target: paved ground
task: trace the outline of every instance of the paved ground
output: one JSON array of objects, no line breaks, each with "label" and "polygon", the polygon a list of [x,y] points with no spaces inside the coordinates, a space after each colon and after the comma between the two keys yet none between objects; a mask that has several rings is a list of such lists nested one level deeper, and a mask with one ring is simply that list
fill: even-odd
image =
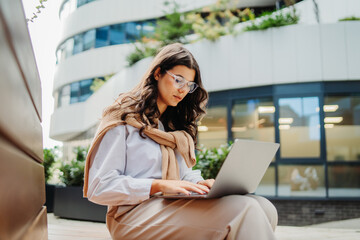
[{"label": "paved ground", "polygon": [[[303,227],[278,226],[275,233],[278,240],[333,240],[360,240],[360,219],[352,219],[348,220],[319,224]],[[104,223],[98,223],[83,221],[78,221],[63,219],[56,217],[50,212],[48,215],[48,222],[49,240],[109,240],[111,239]]]}]

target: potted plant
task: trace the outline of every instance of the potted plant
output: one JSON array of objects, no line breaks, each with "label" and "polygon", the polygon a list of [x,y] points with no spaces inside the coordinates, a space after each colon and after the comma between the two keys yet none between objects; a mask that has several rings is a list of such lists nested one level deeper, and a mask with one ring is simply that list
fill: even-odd
[{"label": "potted plant", "polygon": [[74,149],[76,157],[69,162],[62,162],[60,168],[60,178],[62,182],[65,186],[57,186],[55,190],[55,198],[54,215],[65,218],[94,221],[105,222],[105,218],[108,207],[95,204],[89,201],[85,198],[83,198],[83,187],[84,171],[86,155],[88,148],[82,147],[78,147]]},{"label": "potted plant", "polygon": [[53,166],[58,156],[57,152],[58,148],[59,147],[55,147],[53,148],[47,148],[43,149],[44,159],[43,163],[45,176],[45,184],[46,200],[45,205],[47,208],[47,212],[49,213],[53,213],[54,199],[55,184],[50,184],[49,181],[51,178],[53,174]]}]

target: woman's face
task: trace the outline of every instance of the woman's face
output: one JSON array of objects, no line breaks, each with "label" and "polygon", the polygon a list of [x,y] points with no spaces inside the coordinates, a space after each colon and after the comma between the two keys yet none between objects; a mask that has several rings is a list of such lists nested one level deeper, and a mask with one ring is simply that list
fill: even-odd
[{"label": "woman's face", "polygon": [[181,88],[177,88],[175,84],[175,78],[170,75],[175,75],[181,77],[190,82],[193,82],[195,77],[195,70],[187,67],[183,65],[178,65],[170,69],[161,76],[159,67],[155,72],[155,78],[158,82],[158,97],[157,102],[158,108],[161,114],[166,110],[167,106],[175,106],[188,94],[189,90],[186,84]]}]

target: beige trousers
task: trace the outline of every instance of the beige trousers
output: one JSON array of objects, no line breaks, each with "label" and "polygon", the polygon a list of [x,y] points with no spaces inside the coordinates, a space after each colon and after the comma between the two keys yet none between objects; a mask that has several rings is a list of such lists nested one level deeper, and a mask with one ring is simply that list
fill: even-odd
[{"label": "beige trousers", "polygon": [[138,239],[136,240],[149,239],[180,239],[184,240],[201,239],[207,240],[214,239],[227,239],[260,240],[275,239],[274,235],[274,231],[277,224],[277,212],[274,206],[266,199],[262,197],[250,195],[233,195],[215,199],[196,199],[189,200],[183,199],[173,200],[157,198],[152,198],[134,207],[127,208],[119,207],[109,207],[107,217],[107,226],[113,239],[119,240]]}]

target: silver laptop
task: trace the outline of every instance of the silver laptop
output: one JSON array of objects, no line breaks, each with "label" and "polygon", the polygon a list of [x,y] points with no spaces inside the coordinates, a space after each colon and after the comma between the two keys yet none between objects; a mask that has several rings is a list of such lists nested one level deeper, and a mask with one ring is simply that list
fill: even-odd
[{"label": "silver laptop", "polygon": [[216,177],[215,182],[208,194],[203,194],[193,193],[189,195],[182,194],[166,195],[157,195],[157,197],[168,198],[173,198],[177,199],[182,198],[216,198],[228,195],[254,193],[258,186],[279,147],[279,143],[264,142],[249,140],[236,139],[231,148],[229,153]]}]

